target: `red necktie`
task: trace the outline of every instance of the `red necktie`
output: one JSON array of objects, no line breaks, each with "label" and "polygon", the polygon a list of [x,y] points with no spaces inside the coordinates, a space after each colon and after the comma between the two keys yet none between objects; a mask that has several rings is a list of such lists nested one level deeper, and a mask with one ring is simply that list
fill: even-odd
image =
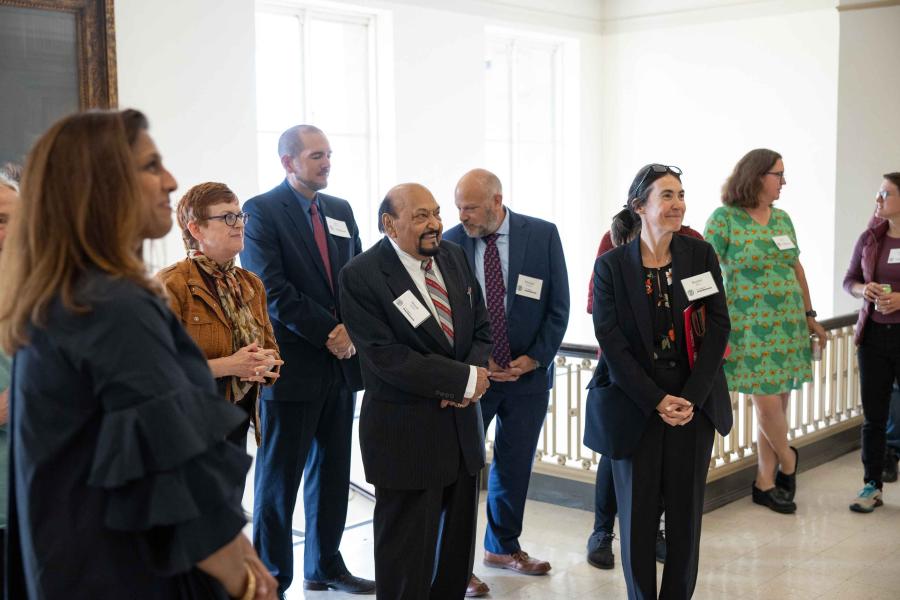
[{"label": "red necktie", "polygon": [[317,203],[317,196],[311,202],[310,210],[315,242],[325,268],[330,288],[333,293],[334,289],[327,245],[327,240],[323,224],[319,214]]},{"label": "red necktie", "polygon": [[511,358],[508,336],[507,322],[505,314],[504,300],[506,292],[499,253],[496,243],[499,234],[495,233],[482,238],[486,244],[484,259],[484,274],[486,302],[490,318],[493,341],[492,357],[499,367],[504,369],[508,368]]}]

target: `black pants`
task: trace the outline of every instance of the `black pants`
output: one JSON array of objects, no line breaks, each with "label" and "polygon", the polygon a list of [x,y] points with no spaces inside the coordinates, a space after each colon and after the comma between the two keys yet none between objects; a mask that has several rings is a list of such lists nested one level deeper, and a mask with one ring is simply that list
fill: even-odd
[{"label": "black pants", "polygon": [[374,514],[374,541],[376,592],[378,600],[461,600],[464,596],[473,564],[477,506],[476,476],[466,472],[464,460],[460,456],[460,470],[457,480],[449,486],[414,490],[396,490],[376,486],[376,502]]},{"label": "black pants", "polygon": [[[635,452],[629,459],[612,460],[620,524],[622,564],[630,600],[656,599],[656,576],[655,547],[660,496],[665,499],[667,554],[659,598],[671,600],[687,600],[692,596],[696,582],[705,487],[715,430],[711,421],[696,407],[693,419],[685,426],[669,426],[656,414],[650,415],[642,438]],[[672,369],[658,369],[653,379],[667,393],[678,394],[687,376],[686,368],[679,366]]]},{"label": "black pants", "polygon": [[861,344],[858,349],[858,359],[864,420],[861,433],[862,457],[864,468],[864,482],[875,481],[877,486],[881,489],[886,443],[886,427],[889,414],[891,393],[893,382],[900,377],[900,325],[881,324],[870,321],[866,324]]}]

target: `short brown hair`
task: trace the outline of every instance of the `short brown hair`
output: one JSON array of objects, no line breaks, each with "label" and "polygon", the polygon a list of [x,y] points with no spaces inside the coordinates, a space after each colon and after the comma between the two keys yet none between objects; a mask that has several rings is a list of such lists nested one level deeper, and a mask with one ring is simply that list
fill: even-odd
[{"label": "short brown hair", "polygon": [[762,178],[775,164],[782,156],[774,150],[764,149],[753,149],[743,156],[735,166],[733,171],[722,187],[722,204],[744,208],[756,208],[759,203],[759,195],[762,190]]},{"label": "short brown hair", "polygon": [[209,216],[209,207],[221,203],[238,203],[238,198],[226,184],[215,182],[206,182],[194,186],[188,190],[178,203],[176,211],[179,227],[181,228],[183,241],[187,250],[199,250],[197,241],[191,234],[187,225],[192,222],[199,224],[206,222]]},{"label": "short brown hair", "polygon": [[891,182],[900,189],[900,172],[891,172],[883,175],[883,178]]}]

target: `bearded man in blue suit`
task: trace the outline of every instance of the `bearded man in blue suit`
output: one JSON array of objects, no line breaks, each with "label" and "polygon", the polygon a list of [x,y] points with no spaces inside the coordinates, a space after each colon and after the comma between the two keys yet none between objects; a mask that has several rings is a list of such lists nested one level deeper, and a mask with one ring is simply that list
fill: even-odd
[{"label": "bearded man in blue suit", "polygon": [[[480,402],[485,429],[496,416],[492,463],[488,484],[484,563],[488,567],[508,569],[530,575],[543,575],[551,569],[549,562],[529,556],[520,546],[524,508],[538,438],[547,411],[554,372],[553,363],[567,327],[569,312],[569,292],[566,265],[556,225],[540,219],[515,213],[504,206],[501,182],[494,174],[482,169],[474,169],[460,178],[455,191],[455,201],[461,223],[447,232],[444,237],[461,245],[481,286],[490,317],[493,340],[493,349],[489,367],[491,386]],[[480,595],[487,591],[486,586],[473,577],[467,595]]]}]

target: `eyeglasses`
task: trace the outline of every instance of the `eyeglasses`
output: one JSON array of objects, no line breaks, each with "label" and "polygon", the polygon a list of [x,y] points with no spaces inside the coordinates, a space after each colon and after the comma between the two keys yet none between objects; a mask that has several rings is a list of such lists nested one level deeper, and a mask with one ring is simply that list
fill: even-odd
[{"label": "eyeglasses", "polygon": [[656,173],[672,173],[679,176],[682,174],[682,170],[676,166],[670,166],[654,163],[649,166],[635,189],[639,192],[642,190],[643,183],[651,172]]},{"label": "eyeglasses", "polygon": [[880,190],[876,193],[876,197],[880,197],[882,200],[886,200],[890,195],[889,191],[885,190]]},{"label": "eyeglasses", "polygon": [[767,175],[777,176],[780,180],[784,180],[784,171],[780,171],[776,172],[766,172]]},{"label": "eyeglasses", "polygon": [[208,220],[219,220],[224,221],[225,224],[230,227],[235,227],[239,218],[245,226],[249,219],[250,214],[245,212],[235,213],[230,213],[230,212],[223,215],[213,216],[207,217]]}]

